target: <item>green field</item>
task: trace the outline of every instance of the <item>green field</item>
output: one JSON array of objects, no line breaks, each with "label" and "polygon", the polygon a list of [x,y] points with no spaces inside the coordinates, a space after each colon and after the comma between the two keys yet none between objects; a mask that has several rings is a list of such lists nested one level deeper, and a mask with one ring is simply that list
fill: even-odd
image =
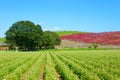
[{"label": "green field", "polygon": [[0,42],[4,42],[5,40],[5,38],[0,38]]},{"label": "green field", "polygon": [[49,51],[44,51],[28,52],[24,52],[6,51],[0,51],[0,80],[120,80],[120,50],[47,50]]},{"label": "green field", "polygon": [[56,33],[60,36],[68,35],[81,33],[85,33],[86,32],[74,31],[56,31]]}]

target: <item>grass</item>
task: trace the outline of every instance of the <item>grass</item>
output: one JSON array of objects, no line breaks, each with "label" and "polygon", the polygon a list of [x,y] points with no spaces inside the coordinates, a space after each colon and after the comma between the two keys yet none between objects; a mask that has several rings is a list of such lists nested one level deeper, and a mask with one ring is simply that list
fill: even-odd
[{"label": "grass", "polygon": [[[97,49],[93,48],[65,48],[63,49],[56,49],[56,51],[60,51],[65,50],[63,51],[74,50],[72,51],[79,50],[113,50],[109,48],[95,48]],[[116,50],[120,50],[120,49],[116,49]]]},{"label": "grass", "polygon": [[57,31],[56,33],[60,36],[68,35],[72,34],[83,33],[87,33],[85,32],[73,31]]},{"label": "grass", "polygon": [[5,40],[5,38],[0,38],[0,42],[4,42]]}]

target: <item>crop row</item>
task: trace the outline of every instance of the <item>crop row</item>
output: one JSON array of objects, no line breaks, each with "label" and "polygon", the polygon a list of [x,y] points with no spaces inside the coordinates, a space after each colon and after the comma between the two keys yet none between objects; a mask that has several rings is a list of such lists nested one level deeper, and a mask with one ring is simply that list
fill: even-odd
[{"label": "crop row", "polygon": [[[59,53],[59,56],[63,61],[64,62],[70,66],[74,67],[74,66],[74,64],[76,68],[81,68],[83,72],[85,69],[86,71],[86,72],[90,77],[92,73],[95,80],[96,77],[96,80],[98,80],[98,78],[101,79],[117,80],[119,80],[120,79],[119,75],[120,77],[120,70],[119,65],[120,67],[119,59],[120,61],[119,57],[120,59],[119,52],[117,51],[115,51],[111,53],[111,51],[99,51],[101,52],[92,51],[89,53],[87,52],[86,54],[86,51],[82,51],[80,52],[74,51],[74,53],[69,51],[61,51],[63,52]],[[76,67],[77,65],[80,65],[77,67]],[[80,72],[80,69],[79,70]]]},{"label": "crop row", "polygon": [[95,50],[87,51],[81,50],[83,51],[78,50],[74,51],[76,50],[62,50],[64,51],[58,50],[60,51],[52,50],[45,50],[47,51],[29,52],[19,52],[15,53],[11,52],[8,53],[4,52],[0,52],[0,80],[119,80],[120,78],[120,64],[119,60],[120,60],[119,50],[114,51],[110,50],[101,50],[99,51]]}]

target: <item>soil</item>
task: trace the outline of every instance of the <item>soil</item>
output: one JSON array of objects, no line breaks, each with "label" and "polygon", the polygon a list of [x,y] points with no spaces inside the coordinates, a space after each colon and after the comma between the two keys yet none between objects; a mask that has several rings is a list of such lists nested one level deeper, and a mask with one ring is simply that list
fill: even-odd
[{"label": "soil", "polygon": [[38,79],[39,80],[44,80],[44,71],[45,65],[43,65],[41,71],[40,69],[40,73]]}]

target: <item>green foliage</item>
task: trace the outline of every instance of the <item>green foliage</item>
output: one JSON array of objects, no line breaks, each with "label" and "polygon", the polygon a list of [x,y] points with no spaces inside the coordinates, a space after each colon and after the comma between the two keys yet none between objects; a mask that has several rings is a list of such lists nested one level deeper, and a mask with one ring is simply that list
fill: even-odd
[{"label": "green foliage", "polygon": [[54,32],[49,31],[45,31],[43,34],[43,46],[48,49],[53,49],[54,47],[54,45],[60,45],[61,41],[61,40],[58,35]]},{"label": "green foliage", "polygon": [[[46,52],[46,62],[45,71],[44,72],[45,76],[44,80],[59,80],[57,73],[55,69],[55,65],[51,57],[49,52]],[[53,77],[53,75],[54,75],[54,76]]]},{"label": "green foliage", "polygon": [[15,52],[11,51],[0,51],[0,80],[37,80],[41,79],[46,80],[85,80],[120,80],[120,57],[120,50],[99,50],[95,49],[97,50],[63,50],[59,51],[53,50],[48,50],[29,52],[17,52],[17,55]]},{"label": "green foliage", "polygon": [[14,23],[9,29],[6,33],[6,41],[9,45],[11,48],[19,47],[20,49],[25,50],[36,50],[40,49],[44,46],[46,48],[54,48],[55,45],[59,45],[61,41],[58,35],[54,32],[47,31],[43,32],[40,25],[36,25],[33,23],[29,21],[21,21]]},{"label": "green foliage", "polygon": [[93,44],[89,44],[88,47],[88,48],[92,49],[90,48],[96,49],[98,46],[98,44],[94,43]]},{"label": "green foliage", "polygon": [[89,43],[88,48],[92,48],[92,45],[90,44]]},{"label": "green foliage", "polygon": [[95,43],[91,45],[93,46],[94,50],[95,49],[99,46]]},{"label": "green foliage", "polygon": [[36,25],[33,23],[29,21],[20,21],[15,23],[9,28],[9,29],[6,33],[6,41],[9,45],[10,43],[10,46],[17,46],[25,50],[35,50],[36,48],[37,47],[42,46],[42,30],[40,25]]},{"label": "green foliage", "polygon": [[73,31],[56,31],[56,33],[60,36],[68,35],[72,34],[83,33],[87,33],[85,32]]},{"label": "green foliage", "polygon": [[4,38],[0,38],[0,42],[5,42],[6,39]]}]

